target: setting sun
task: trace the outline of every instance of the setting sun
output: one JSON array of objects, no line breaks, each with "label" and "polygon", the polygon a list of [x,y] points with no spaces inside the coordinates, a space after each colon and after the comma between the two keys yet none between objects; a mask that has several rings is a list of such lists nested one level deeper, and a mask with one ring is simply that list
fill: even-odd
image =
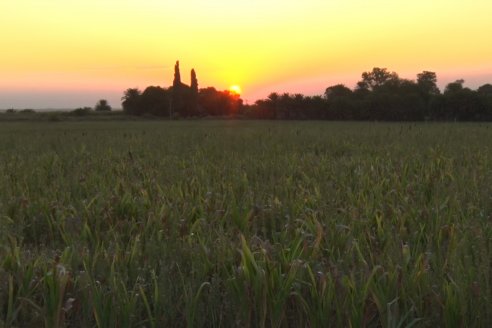
[{"label": "setting sun", "polygon": [[230,87],[229,89],[232,93],[239,94],[237,95],[241,94],[241,87],[237,85],[234,85]]}]

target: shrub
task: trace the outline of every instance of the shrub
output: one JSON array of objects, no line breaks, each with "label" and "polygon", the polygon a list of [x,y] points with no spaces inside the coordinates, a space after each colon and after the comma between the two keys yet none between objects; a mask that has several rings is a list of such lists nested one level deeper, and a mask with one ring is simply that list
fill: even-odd
[{"label": "shrub", "polygon": [[84,107],[82,108],[78,108],[74,110],[71,112],[73,115],[80,116],[85,116],[91,114],[92,110],[92,108],[88,107]]}]

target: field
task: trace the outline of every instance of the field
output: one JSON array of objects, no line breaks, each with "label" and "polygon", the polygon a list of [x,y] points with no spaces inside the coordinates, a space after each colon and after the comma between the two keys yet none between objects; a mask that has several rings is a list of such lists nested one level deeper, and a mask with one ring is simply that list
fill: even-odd
[{"label": "field", "polygon": [[225,121],[149,122],[72,122],[2,123],[0,127],[0,327],[321,327],[492,326],[492,124],[413,124]]}]

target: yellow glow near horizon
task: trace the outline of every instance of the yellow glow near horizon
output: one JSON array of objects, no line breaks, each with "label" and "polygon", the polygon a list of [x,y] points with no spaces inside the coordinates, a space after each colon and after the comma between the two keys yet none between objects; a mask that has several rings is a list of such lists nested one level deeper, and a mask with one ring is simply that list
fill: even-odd
[{"label": "yellow glow near horizon", "polygon": [[168,86],[172,84],[174,61],[180,59],[182,80],[188,84],[191,67],[196,70],[200,87],[214,86],[222,91],[235,82],[249,90],[243,97],[265,96],[271,91],[295,91],[299,87],[321,93],[329,85],[336,82],[353,83],[359,79],[361,73],[380,65],[411,79],[422,70],[435,70],[439,75],[468,72],[492,75],[492,44],[485,36],[492,34],[492,2],[488,0],[465,2],[458,0],[417,0],[410,2],[383,0],[305,0],[237,0],[233,2],[224,0],[184,0],[179,2],[151,0],[19,0],[0,2],[0,27],[2,31],[0,58],[0,90],[106,90],[120,93],[127,87],[155,85]]},{"label": "yellow glow near horizon", "polygon": [[229,90],[234,93],[238,95],[242,94],[241,93],[241,87],[237,85],[233,85],[229,87]]}]

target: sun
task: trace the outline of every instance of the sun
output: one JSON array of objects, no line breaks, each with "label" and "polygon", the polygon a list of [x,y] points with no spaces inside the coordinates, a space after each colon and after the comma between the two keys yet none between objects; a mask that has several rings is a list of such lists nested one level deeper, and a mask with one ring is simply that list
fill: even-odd
[{"label": "sun", "polygon": [[231,87],[230,85],[229,91],[235,94],[236,94],[240,95],[241,93],[241,87],[238,85],[232,85]]}]

